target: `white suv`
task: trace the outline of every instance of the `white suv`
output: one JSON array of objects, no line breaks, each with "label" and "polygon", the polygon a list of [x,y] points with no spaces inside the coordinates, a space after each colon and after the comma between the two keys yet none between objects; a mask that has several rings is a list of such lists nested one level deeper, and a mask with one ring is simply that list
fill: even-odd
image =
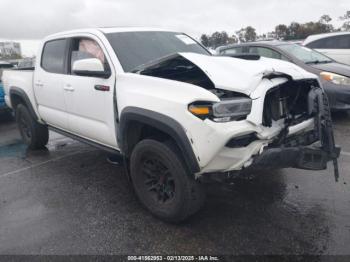
[{"label": "white suv", "polygon": [[339,62],[344,63],[350,65],[350,32],[339,32],[335,33],[331,33],[314,35],[309,36],[303,43],[303,45],[316,50],[330,57]]}]

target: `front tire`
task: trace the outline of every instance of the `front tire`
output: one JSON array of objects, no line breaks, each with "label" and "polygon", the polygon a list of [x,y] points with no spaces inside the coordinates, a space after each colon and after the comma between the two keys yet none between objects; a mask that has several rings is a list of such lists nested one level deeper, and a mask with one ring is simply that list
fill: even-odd
[{"label": "front tire", "polygon": [[36,121],[30,113],[26,106],[19,104],[16,109],[15,115],[17,124],[22,138],[25,144],[27,144],[29,148],[34,150],[36,149],[40,149],[44,148],[47,143],[49,138],[49,134],[47,126],[41,124]]},{"label": "front tire", "polygon": [[130,167],[132,182],[136,193],[140,201],[152,214],[161,219],[168,222],[178,223],[184,220],[199,210],[203,205],[205,198],[205,193],[201,184],[193,179],[184,166],[181,155],[177,151],[174,144],[168,143],[162,143],[155,140],[147,139],[138,143],[133,150],[130,161]]}]

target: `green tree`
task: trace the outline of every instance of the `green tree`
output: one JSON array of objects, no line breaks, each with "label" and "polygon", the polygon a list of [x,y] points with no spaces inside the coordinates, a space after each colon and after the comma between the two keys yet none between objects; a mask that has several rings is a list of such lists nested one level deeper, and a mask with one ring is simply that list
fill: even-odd
[{"label": "green tree", "polygon": [[227,33],[228,32],[223,31],[219,32],[220,31],[217,31],[212,34],[213,35],[202,34],[200,38],[200,42],[206,47],[215,49],[216,48],[220,46],[228,45],[229,44],[233,44],[238,42],[238,38],[234,35],[233,34],[230,38]]},{"label": "green tree", "polygon": [[245,37],[246,41],[255,41],[257,36],[255,28],[254,28],[250,26],[249,26],[247,27],[246,28]]},{"label": "green tree", "polygon": [[[309,22],[301,24],[296,22],[292,22],[288,27],[286,31],[285,37],[282,38],[285,40],[291,40],[304,39],[310,35],[315,34],[326,33],[335,31],[333,25],[329,23],[332,19],[327,15],[323,15],[318,22]],[[280,25],[276,27],[275,31],[277,35],[281,35],[284,29],[286,28],[282,27]]]},{"label": "green tree", "polygon": [[319,21],[321,23],[325,24],[329,24],[332,19],[330,16],[325,14],[326,15],[322,15]]},{"label": "green tree", "polygon": [[339,19],[343,21],[344,21],[342,27],[340,28],[344,31],[350,31],[350,11],[348,11],[343,15],[345,16],[341,16]]},{"label": "green tree", "polygon": [[227,45],[229,41],[229,39],[228,34],[224,31],[220,32],[216,31],[218,32],[214,32],[210,38],[210,46],[214,48],[214,49],[220,46]]},{"label": "green tree", "polygon": [[289,32],[289,31],[287,26],[283,24],[280,24],[275,27],[275,32],[276,36],[278,39],[282,39],[282,40],[286,38],[288,36]]},{"label": "green tree", "polygon": [[229,37],[228,42],[228,44],[233,44],[238,43],[238,39],[235,35],[231,35],[233,36]]},{"label": "green tree", "polygon": [[242,28],[238,31],[236,32],[240,41],[243,42],[255,41],[257,36],[255,28],[254,28],[250,26],[245,27],[247,28]]},{"label": "green tree", "polygon": [[210,43],[209,36],[205,34],[202,34],[200,40],[200,41],[205,47],[209,47],[210,45]]},{"label": "green tree", "polygon": [[296,22],[293,22],[289,25],[288,29],[289,33],[286,39],[286,40],[297,39],[298,39],[299,36],[301,31],[301,26],[300,24]]}]

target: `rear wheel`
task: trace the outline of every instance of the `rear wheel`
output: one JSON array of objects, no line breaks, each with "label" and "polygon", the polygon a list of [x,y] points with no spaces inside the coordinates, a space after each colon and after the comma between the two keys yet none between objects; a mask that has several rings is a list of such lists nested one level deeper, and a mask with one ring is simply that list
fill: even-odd
[{"label": "rear wheel", "polygon": [[49,136],[48,130],[47,126],[41,124],[36,121],[30,113],[26,106],[19,104],[16,109],[15,117],[16,115],[16,120],[20,133],[25,144],[27,144],[30,149],[41,149],[47,144]]},{"label": "rear wheel", "polygon": [[205,199],[205,193],[201,184],[192,178],[185,168],[181,157],[173,145],[169,143],[163,143],[150,139],[146,139],[138,143],[133,150],[130,161],[132,182],[136,193],[142,204],[154,215],[163,220],[170,222],[181,222],[199,210],[203,204]]}]

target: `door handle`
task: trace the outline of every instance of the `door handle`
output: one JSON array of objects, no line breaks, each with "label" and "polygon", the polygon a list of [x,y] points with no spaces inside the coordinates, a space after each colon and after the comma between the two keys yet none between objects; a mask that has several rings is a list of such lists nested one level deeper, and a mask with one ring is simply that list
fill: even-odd
[{"label": "door handle", "polygon": [[38,87],[43,87],[44,85],[44,84],[40,82],[36,82],[35,85]]},{"label": "door handle", "polygon": [[66,91],[73,92],[75,89],[69,84],[66,85],[62,88]]},{"label": "door handle", "polygon": [[109,91],[110,89],[110,87],[109,86],[101,85],[96,85],[94,86],[95,90],[100,91]]}]

